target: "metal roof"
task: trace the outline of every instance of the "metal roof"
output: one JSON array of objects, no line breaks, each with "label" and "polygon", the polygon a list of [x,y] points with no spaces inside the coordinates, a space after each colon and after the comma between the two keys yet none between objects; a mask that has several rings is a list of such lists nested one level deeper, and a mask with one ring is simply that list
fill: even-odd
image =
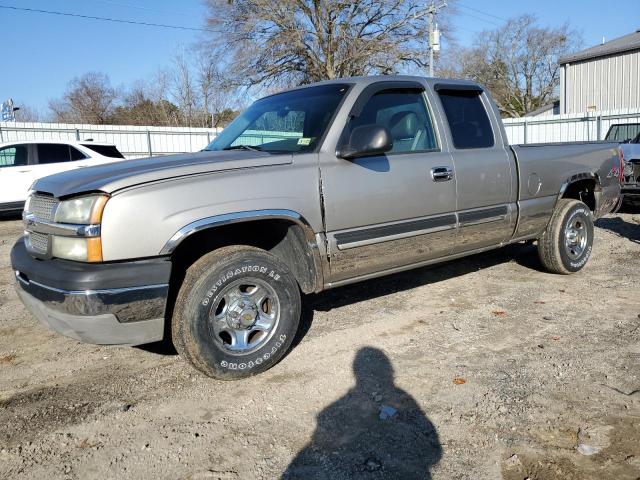
[{"label": "metal roof", "polygon": [[586,60],[609,55],[619,53],[640,49],[640,28],[635,32],[593,47],[571,54],[559,58],[557,63],[564,64]]}]

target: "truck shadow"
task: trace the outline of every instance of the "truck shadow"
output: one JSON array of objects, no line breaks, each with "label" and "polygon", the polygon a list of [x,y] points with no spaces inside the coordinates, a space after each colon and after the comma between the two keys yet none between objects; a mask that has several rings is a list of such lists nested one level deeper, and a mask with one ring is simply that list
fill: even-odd
[{"label": "truck shadow", "polygon": [[621,237],[626,238],[632,242],[640,244],[640,224],[629,222],[618,216],[613,217],[607,217],[598,219],[595,224],[598,227],[609,231]]},{"label": "truck shadow", "polygon": [[282,476],[282,480],[305,479],[331,480],[338,479],[363,478],[431,479],[430,470],[442,457],[442,447],[435,427],[409,393],[395,385],[393,366],[384,352],[376,348],[364,347],[357,352],[353,362],[353,371],[356,383],[340,398],[318,413],[316,429],[309,443],[299,451]]}]

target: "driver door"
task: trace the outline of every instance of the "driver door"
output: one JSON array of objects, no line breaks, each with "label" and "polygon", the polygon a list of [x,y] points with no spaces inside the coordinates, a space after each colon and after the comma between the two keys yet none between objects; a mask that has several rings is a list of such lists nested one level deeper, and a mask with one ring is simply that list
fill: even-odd
[{"label": "driver door", "polygon": [[[452,248],[456,225],[456,184],[451,155],[442,149],[423,86],[415,82],[394,82],[391,89],[386,81],[379,91],[367,89],[361,94],[369,97],[355,102],[362,105],[360,112],[351,115],[346,134],[356,127],[369,124],[378,124],[386,127],[393,138],[394,148],[386,154],[348,160],[324,155],[321,160],[322,192],[325,200],[325,217],[330,264],[330,283],[338,284],[353,279],[448,255]],[[451,172],[449,178],[434,177],[432,172],[445,168]]]}]

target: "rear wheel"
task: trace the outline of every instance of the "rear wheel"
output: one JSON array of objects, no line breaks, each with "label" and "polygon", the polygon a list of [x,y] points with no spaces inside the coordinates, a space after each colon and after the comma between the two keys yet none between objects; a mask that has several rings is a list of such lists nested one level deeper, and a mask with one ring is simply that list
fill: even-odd
[{"label": "rear wheel", "polygon": [[584,203],[573,199],[560,199],[553,213],[547,229],[538,241],[538,251],[540,259],[546,269],[552,273],[567,274],[573,273],[582,269],[590,257],[593,243],[594,229],[592,213]]},{"label": "rear wheel", "polygon": [[231,380],[247,377],[264,371],[276,364],[287,351],[296,333],[299,321],[301,304],[298,285],[286,266],[277,257],[257,248],[242,246],[223,247],[204,256],[189,268],[177,297],[172,322],[172,336],[177,350],[196,368],[211,377]]}]

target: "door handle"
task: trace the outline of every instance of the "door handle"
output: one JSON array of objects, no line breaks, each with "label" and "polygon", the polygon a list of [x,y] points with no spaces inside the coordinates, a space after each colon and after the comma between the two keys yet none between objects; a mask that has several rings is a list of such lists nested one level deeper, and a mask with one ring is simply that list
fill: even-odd
[{"label": "door handle", "polygon": [[443,167],[435,167],[431,169],[431,177],[434,182],[442,182],[452,180],[454,176],[453,168],[441,166]]}]

